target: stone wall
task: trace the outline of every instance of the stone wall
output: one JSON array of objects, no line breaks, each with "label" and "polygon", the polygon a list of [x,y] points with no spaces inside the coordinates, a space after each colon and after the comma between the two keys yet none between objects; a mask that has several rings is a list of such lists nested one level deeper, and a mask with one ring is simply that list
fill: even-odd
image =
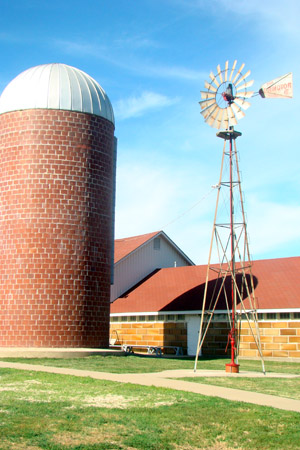
[{"label": "stone wall", "polygon": [[[142,323],[126,322],[120,323],[116,322],[112,322],[110,332],[111,337],[117,337],[113,330],[117,330],[120,345],[123,343],[135,345],[181,345],[186,352],[187,346],[187,327],[185,322],[166,322]],[[300,321],[281,321],[266,321],[259,322],[262,352],[265,358],[300,358]],[[228,340],[229,329],[227,322],[212,322],[209,328],[202,350],[202,354],[208,356],[226,356],[225,352]],[[247,321],[242,321],[240,332],[240,349],[239,353],[240,357],[257,358],[259,354]],[[230,345],[227,351],[227,355],[230,356]]]},{"label": "stone wall", "polygon": [[[259,322],[259,326],[261,341],[262,353],[265,358],[300,358],[300,321],[270,321],[266,322]],[[254,339],[251,333],[249,325],[247,322],[242,322],[241,333],[240,356],[243,357],[257,357],[259,356]]]},{"label": "stone wall", "polygon": [[[119,341],[117,343],[121,344],[142,345],[169,346],[180,346],[186,349],[187,347],[187,338],[186,323],[182,322],[158,322],[150,323],[144,322],[140,323],[128,322],[119,323],[111,322],[110,335],[113,338],[119,337]],[[117,334],[113,331],[117,330]]]}]

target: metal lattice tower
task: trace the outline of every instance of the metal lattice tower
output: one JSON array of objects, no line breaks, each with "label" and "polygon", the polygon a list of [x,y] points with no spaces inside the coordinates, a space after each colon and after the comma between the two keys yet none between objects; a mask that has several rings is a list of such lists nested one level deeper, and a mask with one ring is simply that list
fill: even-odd
[{"label": "metal lattice tower", "polygon": [[[236,142],[237,137],[242,135],[231,127],[226,131],[217,132],[217,136],[224,140],[223,150],[219,182],[216,188],[218,189],[214,219],[213,229],[210,246],[208,263],[200,326],[195,365],[196,370],[198,356],[201,351],[207,333],[220,299],[225,300],[230,331],[229,330],[228,343],[231,349],[231,363],[226,365],[226,371],[233,372],[239,372],[238,357],[239,349],[241,317],[245,317],[248,322],[250,331],[262,361],[263,372],[265,372],[259,332],[257,313],[257,301],[255,297],[255,282],[252,272],[252,264],[250,256],[246,222]],[[218,264],[211,264],[213,248],[218,256]],[[210,289],[210,296],[208,296],[208,282],[213,283],[213,289]]]},{"label": "metal lattice tower", "polygon": [[[257,308],[257,300],[255,296],[255,278],[252,273],[252,264],[250,256],[238,158],[236,143],[237,137],[242,136],[240,132],[234,130],[234,126],[245,116],[244,110],[249,109],[250,103],[246,100],[255,95],[259,95],[264,98],[292,98],[293,92],[292,73],[287,74],[263,84],[257,93],[247,90],[254,84],[253,80],[246,81],[251,72],[249,70],[243,74],[244,63],[236,70],[237,61],[235,60],[231,68],[227,60],[223,71],[218,64],[216,73],[209,73],[210,81],[205,81],[204,85],[206,90],[201,91],[201,111],[206,123],[212,127],[225,130],[217,133],[218,137],[223,139],[224,143],[219,181],[217,186],[218,190],[212,236],[210,246],[197,349],[194,370],[196,371],[198,358],[217,307],[223,302],[222,307],[226,308],[230,331],[229,330],[227,349],[230,344],[231,352],[231,362],[226,365],[226,371],[239,373],[238,359],[239,353],[241,322],[242,317],[247,319],[252,337],[262,361],[263,372],[265,373],[258,323]],[[218,259],[218,264],[211,264],[213,248],[215,248]],[[222,197],[224,189],[226,194]]]}]

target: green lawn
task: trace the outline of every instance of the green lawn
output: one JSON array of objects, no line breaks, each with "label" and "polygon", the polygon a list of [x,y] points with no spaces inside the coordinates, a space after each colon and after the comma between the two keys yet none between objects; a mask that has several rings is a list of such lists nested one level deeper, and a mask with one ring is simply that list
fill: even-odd
[{"label": "green lawn", "polygon": [[244,377],[238,378],[234,377],[228,378],[230,377],[212,377],[190,378],[186,377],[181,380],[187,381],[231,388],[279,396],[300,400],[300,378],[254,378]]},{"label": "green lawn", "polygon": [[[56,358],[1,358],[2,361],[23,362],[33,364],[40,364],[50,366],[73,368],[78,369],[99,371],[115,373],[135,373],[158,372],[163,370],[182,369],[193,369],[194,365],[194,360],[185,358],[181,359],[177,358],[158,358],[154,357],[133,355],[129,356],[100,356],[97,355],[89,357],[64,359]],[[287,373],[300,375],[300,363],[292,363],[272,361],[267,361],[265,364],[267,372]],[[225,370],[225,363],[231,362],[224,358],[201,358],[198,362],[197,369],[220,370]],[[255,371],[262,372],[261,362],[258,360],[240,360],[240,370]]]},{"label": "green lawn", "polygon": [[0,450],[98,450],[102,449],[125,450],[196,450],[205,449],[218,450],[241,449],[299,449],[300,435],[300,414],[264,407],[203,396],[167,389],[109,382],[87,378],[8,369],[0,369]]}]

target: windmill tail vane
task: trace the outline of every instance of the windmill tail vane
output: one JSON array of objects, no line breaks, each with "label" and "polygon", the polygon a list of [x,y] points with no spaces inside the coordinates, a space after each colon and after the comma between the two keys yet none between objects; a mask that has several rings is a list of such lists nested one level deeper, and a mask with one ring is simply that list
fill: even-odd
[{"label": "windmill tail vane", "polygon": [[293,77],[291,72],[263,84],[260,89],[259,93],[262,98],[293,98]]}]

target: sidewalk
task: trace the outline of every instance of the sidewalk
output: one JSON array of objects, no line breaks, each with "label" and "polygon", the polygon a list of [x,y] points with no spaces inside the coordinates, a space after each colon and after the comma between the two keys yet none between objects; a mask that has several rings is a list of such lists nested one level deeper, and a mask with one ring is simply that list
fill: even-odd
[{"label": "sidewalk", "polygon": [[129,374],[118,374],[56,367],[18,363],[0,361],[0,368],[9,368],[23,370],[52,373],[83,377],[90,377],[94,379],[106,380],[123,383],[129,383],[147,386],[154,386],[190,392],[207,396],[212,396],[235,401],[240,401],[263,406],[267,406],[289,411],[300,412],[300,400],[295,400],[276,396],[229,388],[215,386],[174,379],[172,378],[192,377],[190,378],[198,377],[227,376],[225,377],[244,376],[259,377],[296,378],[300,376],[296,375],[274,374],[275,373],[266,374],[242,371],[238,374],[232,374],[221,371],[211,371],[199,370],[195,373],[191,370],[170,370],[157,373]]}]

